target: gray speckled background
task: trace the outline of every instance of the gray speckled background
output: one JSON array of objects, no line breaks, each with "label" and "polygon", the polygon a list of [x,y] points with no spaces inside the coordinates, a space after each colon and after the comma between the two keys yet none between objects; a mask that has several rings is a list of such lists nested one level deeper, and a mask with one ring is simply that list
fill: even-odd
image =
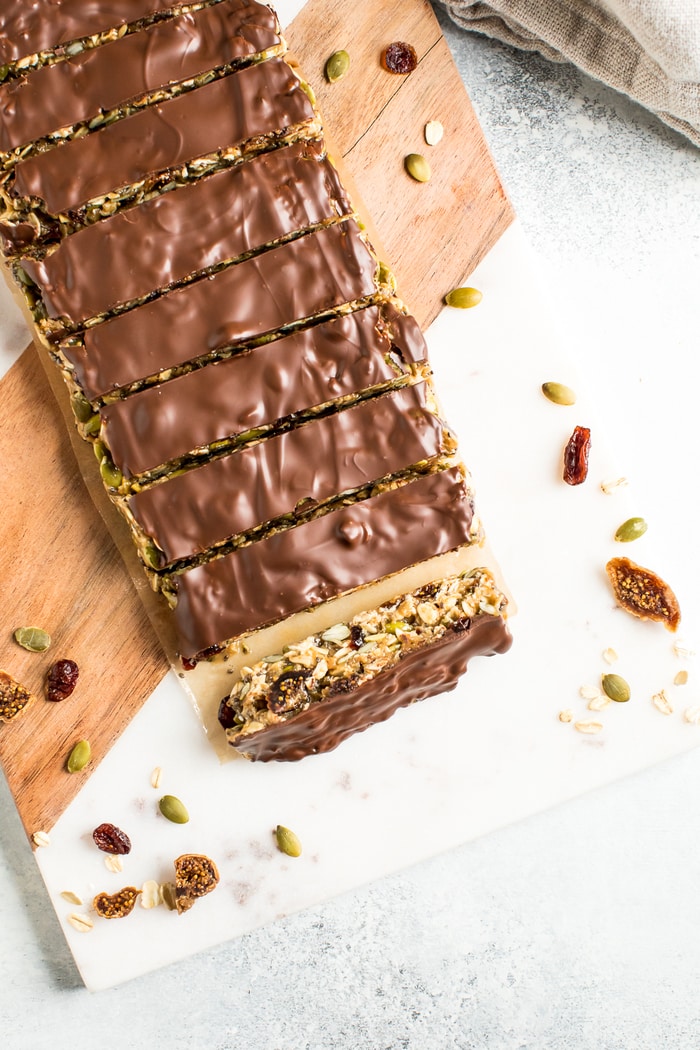
[{"label": "gray speckled background", "polygon": [[[242,1046],[275,1050],[622,1050],[694,1050],[700,1043],[700,1000],[696,992],[700,957],[700,752],[695,752],[493,835],[353,894],[112,991],[90,996],[79,981],[3,781],[0,785],[0,1031],[11,1050],[108,1046],[222,1050]],[[556,277],[556,310],[573,317],[608,287],[610,274],[622,274],[630,305],[648,303],[644,326],[695,346],[697,337],[697,280],[700,269],[700,153],[636,106],[574,71],[463,33],[439,15],[519,218],[540,257],[545,280]],[[619,347],[621,368],[634,347]]]}]

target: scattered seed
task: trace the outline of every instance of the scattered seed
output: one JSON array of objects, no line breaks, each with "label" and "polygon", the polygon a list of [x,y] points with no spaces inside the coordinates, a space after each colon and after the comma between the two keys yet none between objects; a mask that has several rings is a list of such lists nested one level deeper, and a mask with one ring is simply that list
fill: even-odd
[{"label": "scattered seed", "polygon": [[429,181],[431,177],[431,170],[430,165],[426,159],[421,154],[411,153],[405,157],[404,162],[405,169],[411,178],[418,182],[425,183]]},{"label": "scattered seed", "polygon": [[40,628],[28,626],[29,627],[19,627],[14,632],[15,641],[22,647],[31,652],[38,653],[45,652],[50,647],[51,641],[50,635],[44,630]]},{"label": "scattered seed", "polygon": [[652,702],[657,709],[664,715],[671,715],[673,712],[673,708],[664,690],[663,689],[652,696]]},{"label": "scattered seed", "polygon": [[82,771],[88,764],[91,758],[91,748],[88,740],[80,740],[73,748],[67,760],[66,768],[69,773],[74,773]]},{"label": "scattered seed", "polygon": [[542,384],[541,389],[545,397],[551,402],[559,405],[568,406],[575,404],[576,400],[576,396],[573,390],[564,384],[557,382],[549,381]]},{"label": "scattered seed", "polygon": [[152,772],[150,781],[153,788],[157,789],[160,785],[162,777],[162,767],[155,767]]},{"label": "scattered seed", "polygon": [[176,889],[174,882],[167,882],[159,886],[159,895],[162,902],[169,911],[175,911],[177,908]]},{"label": "scattered seed", "polygon": [[678,686],[682,686],[688,683],[688,670],[680,670],[674,678],[674,685]]},{"label": "scattered seed", "polygon": [[82,906],[83,900],[75,893],[71,891],[62,891],[60,895],[62,899],[67,902],[76,906]]},{"label": "scattered seed", "polygon": [[604,661],[610,665],[616,662],[618,658],[618,653],[611,647],[604,649],[602,656]]},{"label": "scattered seed", "polygon": [[330,83],[334,83],[347,74],[350,66],[350,56],[346,50],[338,50],[329,57],[325,66],[325,74],[327,79]]},{"label": "scattered seed", "polygon": [[587,705],[589,710],[598,712],[603,710],[608,707],[611,702],[610,698],[604,694],[600,694],[596,697],[591,699]]},{"label": "scattered seed", "polygon": [[107,855],[104,860],[105,866],[110,872],[119,873],[123,871],[123,862],[120,855]]},{"label": "scattered seed", "polygon": [[626,487],[628,484],[628,480],[625,476],[608,480],[602,482],[600,487],[604,494],[612,494],[620,488]]},{"label": "scattered seed", "polygon": [[684,720],[688,723],[694,725],[700,725],[700,706],[696,705],[688,708],[684,712]]},{"label": "scattered seed", "polygon": [[602,731],[603,727],[601,722],[590,720],[579,721],[574,724],[574,728],[579,732],[585,734],[596,734]]},{"label": "scattered seed", "polygon": [[626,680],[619,675],[615,674],[606,674],[602,676],[601,682],[604,693],[614,702],[620,703],[629,701],[631,694],[630,687]]},{"label": "scattered seed", "polygon": [[349,638],[351,633],[350,628],[347,624],[340,623],[333,626],[321,634],[321,640],[331,643],[339,643]]},{"label": "scattered seed", "polygon": [[481,291],[472,287],[459,287],[450,291],[444,298],[445,303],[453,308],[464,309],[472,308],[480,304],[483,298]]},{"label": "scattered seed", "polygon": [[160,888],[158,883],[154,880],[147,880],[143,885],[141,889],[141,906],[145,909],[151,909],[157,906],[161,903]]},{"label": "scattered seed", "polygon": [[558,717],[560,722],[565,723],[570,723],[573,719],[573,712],[569,709],[565,709],[560,711]]},{"label": "scattered seed", "polygon": [[585,700],[589,701],[598,698],[601,694],[599,688],[595,686],[585,685],[579,689],[579,695]]},{"label": "scattered seed", "polygon": [[619,526],[615,533],[614,539],[618,542],[631,542],[641,537],[646,532],[648,527],[644,518],[638,517],[633,517],[628,519]]},{"label": "scattered seed", "polygon": [[302,847],[300,841],[294,832],[284,826],[278,825],[275,829],[276,842],[279,850],[283,853],[291,857],[299,857],[302,852]]},{"label": "scattered seed", "polygon": [[79,932],[90,932],[94,927],[93,921],[86,915],[75,913],[71,913],[67,919],[68,923]]},{"label": "scattered seed", "polygon": [[159,802],[159,808],[162,815],[171,822],[178,824],[186,824],[189,820],[189,814],[184,804],[176,797],[172,795],[164,795]]},{"label": "scattered seed", "polygon": [[37,847],[48,847],[50,844],[50,837],[46,832],[42,831],[36,831],[32,836],[33,841]]},{"label": "scattered seed", "polygon": [[432,120],[427,122],[424,129],[424,135],[426,143],[431,146],[437,145],[443,137],[444,133],[444,128],[441,122],[436,120]]}]

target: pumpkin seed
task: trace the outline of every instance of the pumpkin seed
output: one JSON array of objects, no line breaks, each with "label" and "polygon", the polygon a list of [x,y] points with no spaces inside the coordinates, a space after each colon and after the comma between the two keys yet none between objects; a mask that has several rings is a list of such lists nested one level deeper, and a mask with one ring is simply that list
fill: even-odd
[{"label": "pumpkin seed", "polygon": [[87,423],[93,415],[93,408],[85,397],[79,393],[75,393],[71,399],[71,406],[74,414],[79,422],[83,423]]},{"label": "pumpkin seed", "polygon": [[619,675],[615,674],[606,674],[602,676],[601,683],[604,692],[612,701],[620,703],[629,701],[631,694],[630,687],[626,680]]},{"label": "pumpkin seed", "polygon": [[184,804],[176,797],[172,795],[165,795],[160,799],[159,804],[160,811],[163,816],[170,821],[177,824],[184,824],[189,822],[189,814]]},{"label": "pumpkin seed", "polygon": [[173,882],[167,882],[159,886],[159,895],[162,902],[169,911],[174,911],[177,907],[176,888]]},{"label": "pumpkin seed", "polygon": [[294,832],[282,825],[278,825],[275,829],[275,835],[278,848],[281,852],[291,857],[299,857],[302,852],[302,847],[300,841]]},{"label": "pumpkin seed", "polygon": [[347,74],[350,66],[350,56],[346,50],[339,50],[330,56],[326,63],[325,70],[326,79],[333,84]]},{"label": "pumpkin seed", "polygon": [[431,177],[431,169],[429,163],[422,155],[415,153],[411,153],[404,158],[404,165],[406,170],[410,177],[419,182],[424,183],[429,181]]},{"label": "pumpkin seed", "polygon": [[51,641],[50,635],[42,629],[37,627],[19,627],[14,632],[14,637],[16,642],[22,647],[31,652],[39,653],[44,652],[50,647]]},{"label": "pumpkin seed", "polygon": [[395,277],[387,264],[380,260],[378,266],[376,277],[377,282],[381,285],[386,285],[392,292],[396,291],[397,285]]},{"label": "pumpkin seed", "polygon": [[114,464],[108,456],[103,456],[100,465],[100,472],[103,482],[107,487],[116,489],[121,486],[123,479],[123,474]]},{"label": "pumpkin seed", "polygon": [[552,402],[559,405],[572,406],[576,401],[576,396],[573,390],[564,384],[557,382],[550,381],[542,384],[542,391],[545,397]]},{"label": "pumpkin seed", "polygon": [[630,542],[639,538],[646,532],[648,527],[644,518],[640,517],[633,517],[628,519],[619,526],[615,534],[615,540],[619,542]]},{"label": "pumpkin seed", "polygon": [[73,748],[67,760],[66,767],[69,773],[81,772],[87,765],[91,758],[91,748],[88,740],[80,740]]},{"label": "pumpkin seed", "polygon": [[483,295],[478,289],[470,287],[459,287],[449,292],[445,297],[445,303],[450,306],[455,308],[464,309],[471,308],[477,305],[482,301]]},{"label": "pumpkin seed", "polygon": [[444,127],[438,120],[432,120],[427,122],[424,129],[424,136],[427,144],[433,146],[437,145],[442,139],[444,132]]}]

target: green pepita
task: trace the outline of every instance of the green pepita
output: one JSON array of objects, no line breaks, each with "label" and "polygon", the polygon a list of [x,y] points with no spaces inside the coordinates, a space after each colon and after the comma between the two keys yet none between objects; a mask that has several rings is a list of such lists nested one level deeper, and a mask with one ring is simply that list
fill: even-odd
[{"label": "green pepita", "polygon": [[283,853],[291,857],[299,857],[302,852],[302,847],[300,841],[294,832],[282,825],[278,825],[275,829],[275,836],[278,849]]},{"label": "green pepita", "polygon": [[103,456],[100,465],[100,472],[103,482],[107,487],[116,489],[121,486],[123,479],[123,474],[114,464],[109,456]]},{"label": "green pepita", "polygon": [[172,795],[164,795],[159,802],[159,808],[162,815],[168,820],[177,824],[184,824],[189,822],[189,814],[184,804],[176,797]]},{"label": "green pepita", "polygon": [[628,519],[619,526],[615,534],[615,540],[619,542],[630,542],[639,538],[646,532],[648,527],[646,521],[640,517],[633,517]]},{"label": "green pepita", "polygon": [[422,155],[415,153],[411,153],[404,158],[404,165],[406,170],[410,177],[419,182],[424,183],[429,181],[431,177],[431,170],[429,162]]},{"label": "green pepita", "polygon": [[478,289],[471,287],[458,287],[449,292],[445,297],[445,303],[450,306],[455,308],[464,309],[475,307],[482,301],[483,295]]},{"label": "green pepita", "polygon": [[346,50],[338,50],[328,58],[325,68],[325,74],[327,79],[330,83],[334,83],[347,74],[350,66],[350,56]]},{"label": "green pepita", "polygon": [[99,434],[101,426],[101,418],[98,413],[94,413],[84,424],[84,434],[89,437],[95,437]]},{"label": "green pepita", "polygon": [[572,406],[576,401],[576,396],[573,390],[564,384],[557,382],[544,382],[541,387],[543,395],[550,401],[559,405]]},{"label": "green pepita", "polygon": [[629,685],[626,680],[619,675],[610,673],[602,676],[601,682],[602,688],[606,696],[611,700],[619,703],[629,701],[631,694],[631,690]]},{"label": "green pepita", "polygon": [[76,393],[71,399],[71,406],[74,414],[79,422],[86,424],[93,414],[93,409],[89,402],[82,394]]},{"label": "green pepita", "polygon": [[50,647],[51,641],[50,635],[40,627],[19,627],[14,632],[14,638],[17,643],[28,651],[38,653],[45,652]]},{"label": "green pepita", "polygon": [[80,740],[73,748],[67,760],[66,768],[69,773],[74,773],[79,772],[85,768],[90,761],[91,757],[91,748],[88,740]]},{"label": "green pepita", "polygon": [[378,284],[387,286],[392,292],[396,292],[397,286],[396,278],[387,264],[380,260],[378,266],[376,278]]}]

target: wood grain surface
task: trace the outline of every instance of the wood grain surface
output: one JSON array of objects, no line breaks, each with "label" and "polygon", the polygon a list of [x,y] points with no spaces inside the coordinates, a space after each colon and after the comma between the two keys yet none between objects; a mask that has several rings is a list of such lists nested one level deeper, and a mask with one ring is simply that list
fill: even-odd
[{"label": "wood grain surface", "polygon": [[[0,666],[37,693],[37,702],[16,722],[0,726],[0,761],[28,835],[51,827],[167,671],[168,665],[129,573],[83,483],[64,420],[35,349],[31,346],[0,382],[3,411],[0,421],[0,584],[1,591]],[[304,74],[316,91],[327,129],[371,217],[385,256],[397,276],[400,294],[424,327],[438,313],[444,293],[468,276],[513,218],[470,104],[429,4],[422,1],[367,0],[360,4],[310,0],[286,35]],[[44,700],[46,672],[53,660],[69,656],[80,665],[80,680],[73,696],[58,705]],[[420,60],[417,70],[406,77],[388,74],[380,66],[381,49],[393,40],[406,40],[415,47]],[[29,624],[44,627],[54,638],[49,653],[28,654],[12,641],[13,628]],[[417,184],[404,172],[403,159],[411,151],[427,155],[434,173],[429,183]],[[68,774],[64,763],[75,741],[89,739],[94,758],[84,773]],[[351,54],[350,73],[333,85],[322,74],[328,55],[342,47]],[[430,118],[442,121],[446,135],[436,147],[425,145],[423,127]]]}]

